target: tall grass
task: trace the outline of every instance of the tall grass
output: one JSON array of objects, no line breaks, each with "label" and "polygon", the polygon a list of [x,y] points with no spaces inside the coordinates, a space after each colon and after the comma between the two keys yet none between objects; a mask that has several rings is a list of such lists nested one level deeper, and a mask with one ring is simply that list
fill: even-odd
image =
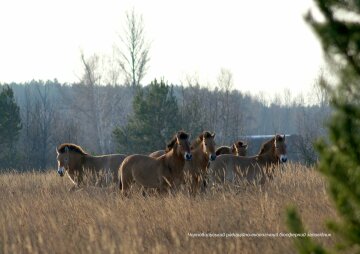
[{"label": "tall grass", "polygon": [[[337,217],[326,192],[326,185],[322,177],[312,169],[297,165],[288,165],[282,173],[277,175],[273,181],[262,186],[236,186],[208,191],[195,197],[191,197],[184,191],[171,195],[161,196],[151,195],[144,197],[140,194],[133,193],[130,198],[124,198],[113,188],[102,188],[90,187],[71,193],[67,191],[72,185],[67,177],[59,178],[54,170],[44,173],[20,173],[10,172],[0,174],[0,253],[135,253],[178,253],[182,252],[195,253],[221,253],[225,252],[248,253],[295,253],[291,237],[204,237],[195,237],[190,234],[201,233],[286,233],[285,216],[285,208],[292,203],[298,207],[311,232],[327,232],[323,222],[326,218]],[[332,244],[334,238],[317,238],[326,245]]]}]

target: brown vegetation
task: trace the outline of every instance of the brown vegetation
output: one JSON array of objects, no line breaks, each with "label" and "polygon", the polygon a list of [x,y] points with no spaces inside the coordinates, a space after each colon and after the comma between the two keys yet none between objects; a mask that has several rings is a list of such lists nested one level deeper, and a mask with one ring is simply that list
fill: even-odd
[{"label": "brown vegetation", "polygon": [[[123,198],[114,186],[110,188],[89,187],[72,193],[68,192],[71,182],[66,178],[58,177],[55,169],[45,173],[16,173],[12,172],[0,174],[0,253],[135,253],[177,253],[181,252],[192,253],[276,253],[295,253],[292,238],[282,237],[194,238],[187,233],[288,233],[285,223],[285,208],[292,203],[297,206],[310,232],[328,232],[323,224],[324,219],[337,216],[327,195],[325,180],[314,170],[302,166],[289,164],[282,173],[277,175],[273,181],[260,187],[248,186],[229,186],[209,190],[205,193],[194,198],[183,192],[167,196],[152,195],[144,197],[140,194],[131,195],[131,198]],[[336,239],[330,237],[315,239],[329,245]]]}]

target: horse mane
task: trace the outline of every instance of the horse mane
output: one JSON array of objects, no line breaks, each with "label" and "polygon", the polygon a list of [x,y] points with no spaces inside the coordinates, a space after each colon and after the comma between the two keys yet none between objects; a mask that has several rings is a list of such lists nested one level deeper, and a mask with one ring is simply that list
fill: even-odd
[{"label": "horse mane", "polygon": [[269,140],[265,142],[261,145],[260,151],[258,155],[264,154],[264,153],[268,151],[268,147],[269,145],[273,145],[275,140],[275,137],[274,137]]},{"label": "horse mane", "polygon": [[259,155],[264,153],[268,151],[268,146],[270,145],[275,146],[275,141],[279,141],[280,142],[284,141],[284,137],[282,135],[276,134],[273,138],[269,140],[262,144],[261,148],[260,149]]},{"label": "horse mane", "polygon": [[175,135],[175,139],[177,137],[182,140],[188,139],[189,137],[189,136],[186,132],[182,131],[180,131]]},{"label": "horse mane", "polygon": [[212,135],[209,131],[205,131],[199,135],[193,142],[191,145],[191,149],[193,149],[199,146],[204,138],[211,138],[212,136]]},{"label": "horse mane", "polygon": [[242,141],[238,141],[236,144],[241,147],[242,147],[246,144]]},{"label": "horse mane", "polygon": [[84,155],[88,155],[87,154],[80,146],[70,143],[64,143],[60,145],[57,149],[57,150],[60,154],[64,153],[66,148],[68,148],[70,152],[71,151]]},{"label": "horse mane", "polygon": [[172,138],[168,143],[165,150],[166,153],[170,151],[174,146],[176,142],[176,137],[174,138]]},{"label": "horse mane", "polygon": [[189,137],[189,135],[183,131],[180,131],[176,133],[173,137],[168,143],[165,150],[166,153],[170,151],[175,146],[177,139],[178,138],[182,140],[188,139]]}]

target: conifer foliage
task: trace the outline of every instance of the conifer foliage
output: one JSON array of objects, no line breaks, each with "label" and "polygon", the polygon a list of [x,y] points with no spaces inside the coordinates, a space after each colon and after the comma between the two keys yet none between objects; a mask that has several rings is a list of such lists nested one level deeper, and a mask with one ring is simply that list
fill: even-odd
[{"label": "conifer foliage", "polygon": [[[336,73],[338,80],[337,85],[326,87],[331,95],[331,102],[334,112],[328,125],[329,136],[327,141],[322,140],[317,143],[317,149],[320,154],[320,160],[317,168],[328,180],[330,194],[339,213],[341,220],[337,222],[328,222],[327,225],[339,241],[334,247],[336,251],[343,251],[354,253],[360,253],[360,131],[360,1],[356,0],[343,1],[329,0],[315,0],[318,7],[324,18],[320,21],[309,12],[305,17],[307,22],[313,29],[320,39],[330,67]],[[296,243],[301,253],[325,253],[330,252],[309,238],[296,238]],[[291,208],[288,212],[287,222],[290,229],[294,232],[299,233],[305,230],[302,223],[295,209]]]},{"label": "conifer foliage", "polygon": [[16,163],[16,143],[18,139],[20,130],[22,129],[21,122],[19,106],[16,103],[14,97],[13,90],[9,86],[5,85],[6,86],[0,87],[0,149],[0,168],[7,168],[14,167],[14,163]]},{"label": "conifer foliage", "polygon": [[114,131],[114,135],[118,145],[119,152],[124,153],[149,153],[156,150],[165,149],[166,142],[171,139],[172,135],[180,128],[179,124],[181,121],[178,107],[177,100],[174,94],[173,87],[168,85],[161,81],[154,80],[149,86],[143,88],[139,87],[134,98],[133,105],[133,114],[130,118],[126,126],[117,128]]}]

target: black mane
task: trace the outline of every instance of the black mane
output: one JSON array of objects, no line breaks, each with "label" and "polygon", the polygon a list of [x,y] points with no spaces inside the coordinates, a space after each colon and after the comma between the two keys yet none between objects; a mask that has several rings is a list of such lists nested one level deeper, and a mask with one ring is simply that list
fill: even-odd
[{"label": "black mane", "polygon": [[57,150],[59,154],[65,153],[66,148],[68,148],[69,151],[72,151],[83,155],[87,155],[87,154],[80,146],[70,143],[65,143],[58,146]]}]

